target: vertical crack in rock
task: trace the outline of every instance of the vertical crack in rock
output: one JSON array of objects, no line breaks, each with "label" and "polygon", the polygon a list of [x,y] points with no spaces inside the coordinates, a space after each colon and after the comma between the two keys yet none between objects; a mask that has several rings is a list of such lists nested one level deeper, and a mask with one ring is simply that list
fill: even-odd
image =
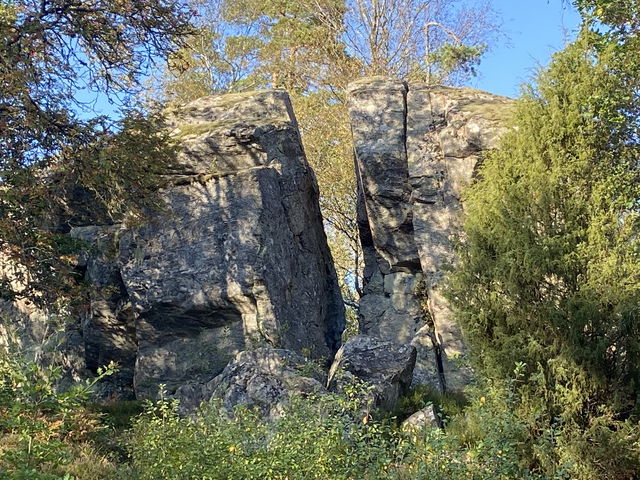
[{"label": "vertical crack in rock", "polygon": [[[418,298],[423,312],[423,317],[424,326],[420,329],[426,331],[426,335],[430,342],[433,355],[432,357],[435,363],[435,373],[437,377],[439,389],[443,392],[447,391],[447,380],[444,368],[443,357],[443,347],[438,339],[434,317],[429,300],[429,290],[423,286],[422,290],[414,292]],[[405,153],[407,160],[408,184],[412,189],[412,173],[409,169],[409,115],[408,97],[410,93],[410,87],[407,82],[403,82],[405,86],[404,103],[404,139]],[[427,101],[431,114],[431,122],[426,131],[436,130],[437,126],[434,117],[431,92],[427,92]],[[412,231],[415,232],[415,226],[413,226],[413,214],[412,216]],[[413,200],[413,190],[411,199]]]},{"label": "vertical crack in rock", "polygon": [[[408,159],[407,139],[408,137],[408,103],[409,85],[405,80],[402,83],[404,87],[403,96],[403,134],[402,134],[404,149],[404,155],[405,159]],[[408,164],[407,166],[407,175],[408,173]]]},{"label": "vertical crack in rock", "polygon": [[462,210],[461,191],[471,180],[475,166],[484,151],[495,146],[511,110],[512,100],[475,90],[418,84],[408,85],[394,79],[374,77],[354,82],[349,88],[349,110],[352,124],[359,192],[358,224],[365,254],[365,284],[360,304],[359,318],[363,332],[398,342],[412,342],[419,350],[413,382],[437,385],[443,390],[461,388],[471,379],[471,372],[458,361],[466,351],[461,331],[441,291],[443,267],[455,261],[451,239],[460,230],[459,217]]}]

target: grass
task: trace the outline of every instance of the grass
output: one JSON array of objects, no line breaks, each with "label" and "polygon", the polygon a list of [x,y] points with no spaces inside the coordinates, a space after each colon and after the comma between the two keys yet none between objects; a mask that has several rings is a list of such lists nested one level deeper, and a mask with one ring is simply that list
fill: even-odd
[{"label": "grass", "polygon": [[397,418],[400,423],[414,413],[430,405],[434,405],[436,410],[441,416],[444,421],[462,412],[464,408],[469,403],[467,398],[462,392],[456,391],[447,392],[443,394],[436,388],[426,385],[419,385],[410,389],[406,394],[401,397],[397,409],[391,414]]}]

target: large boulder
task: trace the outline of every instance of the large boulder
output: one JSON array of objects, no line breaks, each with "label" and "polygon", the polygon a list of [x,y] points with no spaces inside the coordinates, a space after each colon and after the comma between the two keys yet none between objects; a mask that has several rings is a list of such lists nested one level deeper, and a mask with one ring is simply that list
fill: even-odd
[{"label": "large boulder", "polygon": [[239,406],[257,410],[261,416],[271,419],[279,418],[292,397],[303,397],[326,393],[323,374],[310,363],[308,359],[288,350],[261,348],[251,351],[240,352],[221,373],[209,382],[201,383],[191,382],[179,388],[175,396],[180,399],[181,411],[186,412],[191,411],[204,401],[219,399],[230,414]]},{"label": "large boulder", "polygon": [[[90,363],[121,359],[131,368],[135,392],[138,397],[155,397],[161,383],[169,394],[187,382],[208,379],[219,373],[239,351],[265,346],[306,352],[311,358],[329,360],[338,348],[344,324],[344,309],[321,218],[315,177],[305,158],[298,129],[286,92],[274,90],[202,98],[172,112],[169,123],[173,136],[181,147],[173,169],[166,172],[167,186],[161,193],[167,205],[163,211],[153,213],[144,225],[109,227],[111,235],[89,262],[88,279],[98,288],[84,329]],[[71,232],[78,237],[103,237],[85,227]],[[135,367],[131,367],[131,341],[135,347]]]},{"label": "large boulder", "polygon": [[396,406],[401,395],[406,392],[411,384],[413,371],[416,360],[416,348],[406,344],[397,344],[366,335],[358,335],[349,339],[339,350],[329,371],[327,383],[329,389],[340,391],[355,380],[359,381],[372,388],[371,393],[374,406],[387,410],[393,410]]},{"label": "large boulder", "polygon": [[513,100],[476,90],[419,84],[410,85],[395,79],[376,77],[355,81],[349,88],[349,108],[353,134],[359,195],[358,222],[365,260],[364,289],[359,312],[362,331],[395,342],[410,342],[419,349],[414,382],[437,385],[443,390],[461,388],[471,379],[471,372],[458,361],[466,352],[463,336],[440,290],[444,266],[455,261],[451,240],[458,232],[462,190],[472,179],[475,167],[485,151],[494,147],[505,130],[513,105]]}]

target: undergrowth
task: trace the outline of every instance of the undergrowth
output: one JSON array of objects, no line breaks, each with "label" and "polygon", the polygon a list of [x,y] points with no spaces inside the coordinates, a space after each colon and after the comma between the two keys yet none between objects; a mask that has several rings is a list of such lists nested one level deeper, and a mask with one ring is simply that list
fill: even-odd
[{"label": "undergrowth", "polygon": [[[531,409],[529,400],[523,397],[521,365],[507,383],[487,383],[468,390],[466,396],[441,394],[423,386],[412,390],[402,399],[396,418],[370,416],[357,387],[342,395],[332,394],[293,399],[282,417],[274,420],[263,420],[256,411],[240,407],[231,414],[214,400],[190,416],[179,416],[176,401],[107,403],[102,405],[89,403],[93,381],[59,393],[53,386],[60,373],[56,368],[44,369],[17,356],[1,355],[0,360],[0,479],[74,480],[227,480],[388,479],[471,480],[632,478],[638,464],[638,426],[629,422],[619,431],[607,430],[607,423],[594,425],[588,437],[566,425],[550,424],[543,428],[540,412]],[[445,430],[432,428],[404,431],[399,425],[405,416],[432,403],[445,419]],[[588,458],[601,458],[597,439],[607,435],[618,442],[618,452],[608,452],[610,475],[593,477]]]}]

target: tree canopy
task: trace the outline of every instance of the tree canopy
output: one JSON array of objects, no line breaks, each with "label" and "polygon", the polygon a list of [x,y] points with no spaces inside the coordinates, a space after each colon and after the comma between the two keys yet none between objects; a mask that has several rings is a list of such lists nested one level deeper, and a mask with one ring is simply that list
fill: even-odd
[{"label": "tree canopy", "polygon": [[[145,193],[153,190],[156,179],[153,174],[172,154],[157,121],[147,119],[140,111],[136,112],[134,94],[151,63],[166,57],[181,46],[181,38],[191,31],[188,11],[176,0],[138,1],[21,0],[0,1],[0,255],[26,267],[15,270],[28,273],[22,280],[35,280],[65,268],[56,252],[57,241],[50,231],[56,211],[71,216],[69,193],[79,187],[94,196],[108,214],[122,214],[130,206],[144,202]],[[130,111],[123,120],[115,122],[104,117],[91,118],[91,109],[81,103],[77,94],[83,90],[102,92],[113,101],[127,102]],[[57,281],[39,282],[39,287],[64,283],[64,276],[57,275]],[[7,282],[2,290],[7,294],[16,289]]]}]

